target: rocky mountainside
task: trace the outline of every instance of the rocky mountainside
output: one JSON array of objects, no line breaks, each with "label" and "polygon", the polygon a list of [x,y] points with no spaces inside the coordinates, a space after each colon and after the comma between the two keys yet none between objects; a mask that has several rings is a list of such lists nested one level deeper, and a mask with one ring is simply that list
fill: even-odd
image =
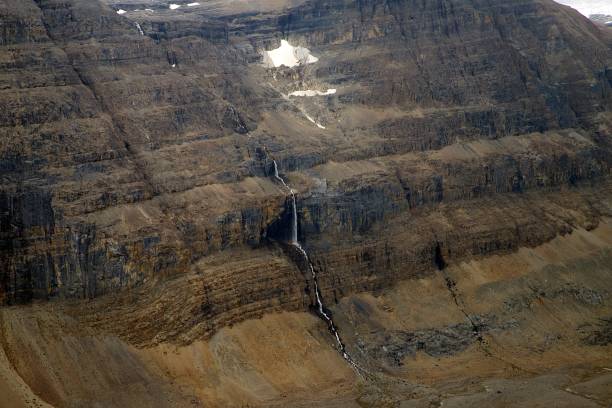
[{"label": "rocky mountainside", "polygon": [[[610,361],[610,218],[612,214],[612,31],[551,0],[339,0],[168,1],[121,0],[0,0],[0,217],[1,389],[14,396],[14,406],[30,400],[59,406],[194,405],[282,405],[287,403],[348,406],[356,400],[374,406],[448,401],[467,391],[474,399],[453,404],[486,403],[476,385],[496,377],[520,401],[516,378],[537,378],[534,387],[553,401],[575,396],[574,404],[609,403],[612,397],[595,384],[585,393],[564,391],[560,384],[609,383],[611,377],[599,376]],[[305,313],[315,305],[320,293],[352,356],[367,374],[354,374],[335,351],[324,324]],[[310,49],[316,62],[289,67],[264,67],[263,53],[279,47],[281,40]],[[98,367],[87,342],[95,342],[97,354],[114,356],[89,379],[73,372],[79,361]],[[299,239],[316,273],[289,241],[295,214]],[[462,362],[483,360],[471,373],[461,371]],[[258,352],[249,337],[256,335],[267,339]],[[554,367],[565,379],[540,377]],[[188,355],[207,355],[192,367]],[[283,179],[295,192],[295,210]],[[293,332],[282,347],[275,344],[288,331]],[[455,371],[461,385],[442,374]],[[31,338],[24,351],[15,345]],[[287,365],[271,364],[282,355]],[[524,355],[523,364],[508,356]],[[60,352],[75,347],[70,358]],[[190,379],[198,371],[203,383]],[[583,364],[580,372],[567,369]]]}]

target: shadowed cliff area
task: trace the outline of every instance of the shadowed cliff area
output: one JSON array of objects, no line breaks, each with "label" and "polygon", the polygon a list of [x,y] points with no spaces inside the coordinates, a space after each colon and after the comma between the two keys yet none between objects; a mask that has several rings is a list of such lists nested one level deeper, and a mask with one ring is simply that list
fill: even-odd
[{"label": "shadowed cliff area", "polygon": [[[0,0],[0,388],[13,406],[313,406],[543,406],[605,406],[610,403],[610,263],[612,203],[612,31],[550,0],[325,1],[177,2],[126,0]],[[364,372],[355,373],[336,350],[332,336],[313,314],[317,284],[349,352]],[[263,53],[278,48],[282,41],[308,48],[315,58],[307,64],[266,68]],[[285,181],[295,190],[298,238],[315,267],[316,283],[301,255],[287,243],[294,214]]]}]

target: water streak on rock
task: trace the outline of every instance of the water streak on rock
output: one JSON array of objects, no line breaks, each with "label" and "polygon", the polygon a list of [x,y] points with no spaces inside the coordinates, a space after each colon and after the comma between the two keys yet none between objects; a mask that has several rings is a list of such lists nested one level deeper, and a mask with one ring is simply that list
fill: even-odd
[{"label": "water streak on rock", "polygon": [[143,30],[141,26],[138,22],[135,22],[135,25],[138,30],[140,34],[144,36],[145,35]]},{"label": "water streak on rock", "polygon": [[301,245],[298,239],[298,220],[296,200],[296,195],[294,190],[290,188],[284,179],[279,175],[277,162],[273,161],[274,178],[282,184],[285,188],[289,190],[291,198],[291,213],[292,218],[291,229],[291,238],[289,244],[293,246],[300,253],[307,265],[313,281],[316,305],[316,311],[320,318],[326,322],[329,330],[334,337],[338,348],[344,359],[359,372],[361,371],[360,367],[355,363],[348,353],[330,314],[326,309],[324,305],[320,289],[316,272],[308,254]]}]

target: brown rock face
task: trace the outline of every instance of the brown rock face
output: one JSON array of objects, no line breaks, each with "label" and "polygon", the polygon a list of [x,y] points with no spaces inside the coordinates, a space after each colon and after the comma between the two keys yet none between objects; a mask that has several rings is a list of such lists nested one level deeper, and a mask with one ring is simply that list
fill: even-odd
[{"label": "brown rock face", "polygon": [[[299,237],[312,259],[326,304],[338,313],[345,333],[354,325],[375,331],[366,313],[346,302],[367,293],[389,297],[401,282],[435,278],[444,270],[451,283],[461,281],[461,264],[538,246],[578,230],[587,234],[612,217],[612,70],[611,33],[549,0],[326,1],[202,2],[172,10],[165,2],[130,0],[0,0],[0,303],[5,307],[43,300],[60,309],[61,319],[140,347],[208,340],[222,328],[272,312],[305,311],[313,304],[313,282],[300,257],[284,245],[292,218],[286,190],[273,176],[272,160],[297,194]],[[319,62],[295,67],[263,68],[261,51],[277,47],[281,38],[310,49]],[[434,349],[441,323],[418,332],[409,323],[390,343],[402,359],[409,351]],[[348,347],[372,367],[382,360],[388,367],[398,355],[373,350],[387,340],[350,334]],[[463,352],[473,343],[469,324],[447,321]],[[606,326],[588,333],[594,344],[608,341]],[[294,91],[336,89],[325,96],[289,96]],[[584,316],[606,317],[610,300],[602,294],[599,312]],[[485,313],[491,328],[496,316],[508,316],[493,307]],[[70,392],[54,396],[53,402],[63,405]]]},{"label": "brown rock face", "polygon": [[[35,22],[19,20],[20,16],[7,15],[21,25],[6,47],[3,135],[3,188],[2,197],[3,231],[3,295],[9,303],[50,296],[91,297],[142,283],[145,270],[166,274],[185,267],[203,254],[236,243],[257,243],[278,199],[270,182],[249,178],[256,169],[248,146],[240,143],[236,131],[248,126],[222,94],[241,93],[217,75],[216,51],[199,40],[190,54],[207,67],[198,77],[172,71],[173,57],[182,51],[156,45],[150,38],[141,36],[131,23],[103,5],[89,2],[45,2],[24,4],[7,4],[6,12],[34,9],[28,16]],[[199,212],[210,221],[202,223],[189,216],[170,213],[165,195],[176,194],[185,198],[173,201],[188,212]],[[178,157],[186,158],[184,171],[170,163]],[[196,199],[202,208],[189,210]],[[231,200],[242,203],[232,209]],[[225,161],[238,162],[238,168]],[[146,253],[154,254],[147,262]],[[30,43],[36,33],[36,43]]]}]

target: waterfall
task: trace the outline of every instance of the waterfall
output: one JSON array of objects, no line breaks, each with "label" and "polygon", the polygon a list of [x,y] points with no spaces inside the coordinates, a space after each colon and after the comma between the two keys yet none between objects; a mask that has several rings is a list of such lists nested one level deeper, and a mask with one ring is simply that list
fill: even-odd
[{"label": "waterfall", "polygon": [[333,335],[338,348],[344,359],[360,373],[361,369],[353,360],[348,353],[344,344],[333,321],[331,316],[326,312],[321,293],[316,272],[308,254],[298,240],[298,218],[296,200],[296,195],[294,190],[290,188],[283,178],[279,175],[277,162],[273,161],[274,178],[284,186],[289,191],[291,198],[291,214],[292,218],[291,229],[291,238],[289,244],[293,246],[300,254],[308,266],[314,285],[314,292],[318,316],[325,321],[329,330]]},{"label": "waterfall", "polygon": [[286,183],[284,179],[279,175],[277,161],[273,161],[274,176],[276,180],[280,182],[289,192],[291,196],[292,208],[292,217],[291,240],[292,245],[298,244],[298,227],[297,212],[296,199],[294,190],[289,187]]},{"label": "waterfall", "polygon": [[292,190],[291,194],[292,204],[292,217],[291,240],[291,244],[300,248],[302,248],[301,247],[298,241],[298,220],[297,213],[296,198],[294,193]]},{"label": "waterfall", "polygon": [[135,26],[136,26],[140,34],[141,35],[145,35],[143,30],[141,26],[138,22],[135,22]]}]

